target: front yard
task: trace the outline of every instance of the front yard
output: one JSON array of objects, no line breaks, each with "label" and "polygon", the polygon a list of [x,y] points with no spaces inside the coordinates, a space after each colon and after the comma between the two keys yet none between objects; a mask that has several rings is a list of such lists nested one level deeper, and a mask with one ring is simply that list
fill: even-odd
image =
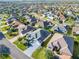
[{"label": "front yard", "polygon": [[11,39],[18,35],[18,32],[14,32],[16,33],[12,33],[15,35],[11,35],[8,33],[3,34],[5,35],[7,39]]},{"label": "front yard", "polygon": [[27,45],[23,43],[23,40],[25,40],[25,37],[21,37],[23,38],[18,38],[18,40],[13,43],[17,46],[17,47],[23,51],[27,49]]},{"label": "front yard", "polygon": [[2,30],[0,31],[4,31],[3,32],[8,30],[10,28],[7,24],[7,27],[6,25],[0,29]]},{"label": "front yard", "polygon": [[10,56],[6,54],[2,54],[4,55],[0,55],[0,59],[12,59],[11,56]]}]

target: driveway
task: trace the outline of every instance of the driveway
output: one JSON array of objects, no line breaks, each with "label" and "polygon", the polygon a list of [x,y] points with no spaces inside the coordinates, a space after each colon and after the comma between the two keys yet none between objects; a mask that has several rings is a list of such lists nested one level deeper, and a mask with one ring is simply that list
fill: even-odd
[{"label": "driveway", "polygon": [[38,44],[38,40],[37,42],[33,43],[34,44],[23,52],[28,56],[31,57],[34,51],[39,47],[41,46]]},{"label": "driveway", "polygon": [[14,58],[12,59],[30,59],[30,58],[18,49],[14,44],[10,43],[7,39],[2,39],[4,40],[0,40],[0,44],[4,44],[5,45],[9,48],[10,48],[10,52],[12,57]]}]

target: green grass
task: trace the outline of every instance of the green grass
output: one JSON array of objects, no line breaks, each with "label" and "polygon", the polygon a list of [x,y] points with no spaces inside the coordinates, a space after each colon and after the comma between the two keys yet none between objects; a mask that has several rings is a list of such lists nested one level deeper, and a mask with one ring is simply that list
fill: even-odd
[{"label": "green grass", "polygon": [[46,54],[45,50],[46,52],[46,48],[39,48],[33,53],[32,57],[35,59],[46,59],[45,52]]},{"label": "green grass", "polygon": [[67,31],[67,35],[71,36],[72,34],[72,28],[69,28]]},{"label": "green grass", "polygon": [[45,17],[44,20],[48,20],[48,17]]},{"label": "green grass", "polygon": [[42,48],[38,48],[32,55],[33,58],[36,59],[42,59],[40,58],[44,59],[47,59],[46,53],[47,47],[47,45],[50,40],[52,36],[51,36],[43,43]]},{"label": "green grass", "polygon": [[1,55],[0,54],[0,59],[12,59],[9,55],[5,54]]},{"label": "green grass", "polygon": [[14,44],[20,49],[24,51],[26,48],[26,46],[20,42],[18,41],[14,42]]},{"label": "green grass", "polygon": [[6,21],[2,20],[1,21],[1,26],[6,25],[7,25]]},{"label": "green grass", "polygon": [[73,20],[70,16],[69,19],[68,17],[66,23],[71,26],[74,24],[74,18]]},{"label": "green grass", "polygon": [[11,39],[15,37],[14,36],[10,36],[10,35],[6,33],[5,35],[7,39]]},{"label": "green grass", "polygon": [[25,45],[21,42],[23,39],[24,38],[19,38],[18,40],[13,43],[17,46],[17,47],[23,51],[27,49],[27,46]]},{"label": "green grass", "polygon": [[79,36],[74,36],[75,41],[78,42],[79,42]]},{"label": "green grass", "polygon": [[7,31],[7,29],[11,28],[8,26],[4,26],[6,27],[1,28],[1,31]]},{"label": "green grass", "polygon": [[42,46],[45,47],[47,47],[47,45],[51,39],[52,38],[52,34],[45,42],[43,42]]},{"label": "green grass", "polygon": [[13,32],[9,33],[11,32],[7,32],[3,35],[5,35],[7,39],[11,39],[15,37],[20,33],[16,32]]}]

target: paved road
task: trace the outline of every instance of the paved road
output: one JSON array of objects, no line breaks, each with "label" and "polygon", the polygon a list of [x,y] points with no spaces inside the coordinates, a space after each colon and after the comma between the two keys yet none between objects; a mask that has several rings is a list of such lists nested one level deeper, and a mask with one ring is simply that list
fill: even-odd
[{"label": "paved road", "polygon": [[30,58],[18,49],[17,48],[16,46],[11,43],[6,39],[2,39],[4,40],[0,40],[0,44],[3,44],[10,48],[11,55],[13,58],[14,59],[30,59]]}]

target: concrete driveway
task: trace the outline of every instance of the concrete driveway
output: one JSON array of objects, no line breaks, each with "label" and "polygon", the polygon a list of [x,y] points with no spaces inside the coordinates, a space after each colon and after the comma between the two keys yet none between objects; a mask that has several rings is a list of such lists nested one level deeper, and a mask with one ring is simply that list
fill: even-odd
[{"label": "concrete driveway", "polygon": [[30,58],[18,49],[14,44],[10,43],[7,39],[2,39],[4,40],[0,40],[0,44],[3,44],[9,48],[10,48],[10,53],[13,58],[14,59],[30,59]]},{"label": "concrete driveway", "polygon": [[38,40],[37,42],[33,43],[34,44],[23,52],[28,56],[31,57],[33,53],[37,48],[41,46],[42,45],[38,44]]}]

